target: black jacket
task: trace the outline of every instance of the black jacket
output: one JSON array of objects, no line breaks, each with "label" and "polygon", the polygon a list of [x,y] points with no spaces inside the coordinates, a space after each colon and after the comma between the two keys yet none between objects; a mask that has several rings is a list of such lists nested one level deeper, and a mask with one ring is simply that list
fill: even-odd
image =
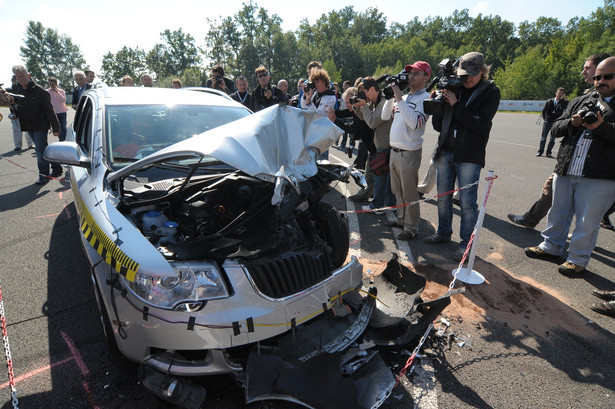
[{"label": "black jacket", "polygon": [[[78,86],[74,88],[72,95],[72,100],[71,104],[76,107],[78,105],[80,97],[79,94],[79,88]],[[86,82],[85,87],[85,89],[81,95],[82,96],[85,91],[91,88],[92,85],[91,84]]]},{"label": "black jacket", "polygon": [[246,92],[244,96],[245,99],[242,101],[240,94],[239,96],[239,91],[237,91],[229,95],[234,100],[242,104],[251,110],[254,111],[252,96],[250,92]]},{"label": "black jacket", "polygon": [[615,98],[608,104],[596,91],[574,98],[561,118],[555,121],[551,131],[555,137],[563,137],[558,153],[557,162],[554,172],[561,176],[567,175],[571,160],[578,140],[586,127],[574,127],[571,123],[571,117],[579,111],[587,100],[600,105],[604,121],[599,127],[592,131],[593,138],[588,150],[583,170],[583,177],[615,180]]},{"label": "black jacket", "polygon": [[[465,104],[460,100],[452,107],[444,101],[443,116],[433,116],[432,123],[435,130],[439,132],[438,143],[434,153],[434,158],[438,157],[445,145],[450,132],[456,131],[454,142],[454,154],[453,161],[459,163],[464,162],[480,164],[484,168],[485,162],[486,147],[492,125],[492,120],[498,110],[500,98],[500,91],[492,81],[485,81],[480,83]],[[463,88],[461,92],[467,89]]]},{"label": "black jacket", "polygon": [[258,85],[252,92],[253,107],[254,107],[253,111],[256,112],[263,109],[276,104],[286,104],[287,102],[285,95],[278,87],[274,85],[270,85],[272,92],[272,97],[268,100],[265,95],[265,90]]},{"label": "black jacket", "polygon": [[25,89],[18,83],[13,89],[13,93],[25,96],[22,98],[15,98],[15,107],[20,122],[21,130],[27,132],[44,131],[48,131],[51,125],[53,132],[59,132],[59,122],[56,115],[48,92],[31,79]]},{"label": "black jacket", "polygon": [[565,110],[568,105],[569,101],[565,99],[560,100],[556,106],[554,102],[554,98],[550,98],[545,104],[542,111],[542,117],[545,122],[553,122],[561,116]]}]

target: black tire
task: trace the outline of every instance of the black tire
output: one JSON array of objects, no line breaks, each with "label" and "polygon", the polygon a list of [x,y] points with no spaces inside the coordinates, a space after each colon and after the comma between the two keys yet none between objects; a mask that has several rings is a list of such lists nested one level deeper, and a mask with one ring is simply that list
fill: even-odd
[{"label": "black tire", "polygon": [[323,237],[327,243],[332,248],[331,257],[331,262],[334,269],[341,267],[345,261],[349,250],[349,232],[346,224],[335,208],[327,203],[319,202],[315,209],[315,217]]},{"label": "black tire", "polygon": [[111,353],[116,354],[121,354],[115,338],[113,328],[108,314],[103,301],[101,292],[97,281],[94,272],[91,272],[92,281],[94,288],[96,301],[103,330],[107,345]]}]

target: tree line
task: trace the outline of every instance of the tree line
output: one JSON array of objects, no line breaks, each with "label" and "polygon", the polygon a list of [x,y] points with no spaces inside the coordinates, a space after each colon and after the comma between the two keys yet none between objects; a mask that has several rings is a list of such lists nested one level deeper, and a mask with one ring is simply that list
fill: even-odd
[{"label": "tree line", "polygon": [[[405,23],[388,23],[386,17],[375,6],[360,12],[349,6],[324,14],[312,25],[305,18],[295,31],[282,31],[282,18],[252,2],[244,3],[236,14],[220,20],[206,20],[210,27],[205,39],[205,48],[197,46],[194,37],[181,29],[173,31],[167,29],[160,33],[160,41],[149,50],[127,47],[104,55],[99,77],[108,84],[119,84],[121,77],[127,74],[137,79],[145,72],[155,75],[157,86],[171,86],[172,78],[179,78],[185,86],[202,86],[210,75],[210,67],[220,61],[229,77],[244,75],[255,85],[254,69],[262,64],[268,68],[273,80],[287,79],[291,85],[306,74],[306,65],[313,60],[322,61],[333,81],[354,80],[358,77],[370,75],[397,74],[405,64],[420,60],[428,61],[437,76],[439,62],[446,58],[456,58],[470,51],[481,51],[491,66],[491,76],[501,91],[503,99],[541,100],[551,97],[557,88],[563,86],[570,96],[579,95],[586,86],[580,74],[585,58],[600,51],[615,54],[615,0],[605,0],[603,5],[585,17],[576,17],[565,23],[550,17],[540,17],[534,22],[523,21],[518,26],[495,15],[470,17],[468,9],[458,10],[448,17],[429,17],[421,21],[417,18]],[[72,84],[72,71],[88,67],[76,43],[54,29],[46,28],[39,22],[30,21],[21,54],[32,75],[39,83],[51,75],[58,77],[61,84]]]}]

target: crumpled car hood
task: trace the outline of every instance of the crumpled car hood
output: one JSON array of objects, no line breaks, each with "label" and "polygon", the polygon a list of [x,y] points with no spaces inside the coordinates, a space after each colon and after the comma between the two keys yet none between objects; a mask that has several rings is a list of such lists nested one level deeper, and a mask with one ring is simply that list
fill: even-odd
[{"label": "crumpled car hood", "polygon": [[169,160],[179,157],[208,155],[248,174],[269,181],[274,181],[277,176],[291,177],[301,182],[317,173],[316,157],[327,149],[344,133],[327,118],[311,112],[287,106],[277,105],[211,130],[175,144],[146,157],[109,175],[108,181],[112,181],[127,175],[140,168],[162,160]]}]

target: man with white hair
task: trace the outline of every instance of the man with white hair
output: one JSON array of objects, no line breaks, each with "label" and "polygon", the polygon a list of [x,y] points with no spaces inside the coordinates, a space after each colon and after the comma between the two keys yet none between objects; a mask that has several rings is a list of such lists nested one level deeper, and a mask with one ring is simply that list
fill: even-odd
[{"label": "man with white hair", "polygon": [[86,90],[91,88],[91,84],[86,81],[86,74],[82,71],[76,71],[73,73],[73,77],[77,85],[74,89],[72,96],[72,109],[76,110],[80,99],[83,94]]},{"label": "man with white hair", "polygon": [[[52,128],[54,136],[59,136],[60,127],[59,122],[54,110],[49,93],[39,85],[32,80],[25,66],[21,65],[16,65],[12,69],[17,81],[16,85],[13,89],[13,93],[20,96],[9,96],[9,103],[16,105],[16,112],[21,126],[21,130],[29,133],[34,141],[39,175],[39,180],[35,183],[40,185],[45,184],[49,181],[50,165],[44,158],[43,154],[48,144],[47,138],[47,134],[50,127]],[[57,164],[51,164],[53,171],[50,176],[55,177],[62,175],[63,171],[61,166]]]}]

